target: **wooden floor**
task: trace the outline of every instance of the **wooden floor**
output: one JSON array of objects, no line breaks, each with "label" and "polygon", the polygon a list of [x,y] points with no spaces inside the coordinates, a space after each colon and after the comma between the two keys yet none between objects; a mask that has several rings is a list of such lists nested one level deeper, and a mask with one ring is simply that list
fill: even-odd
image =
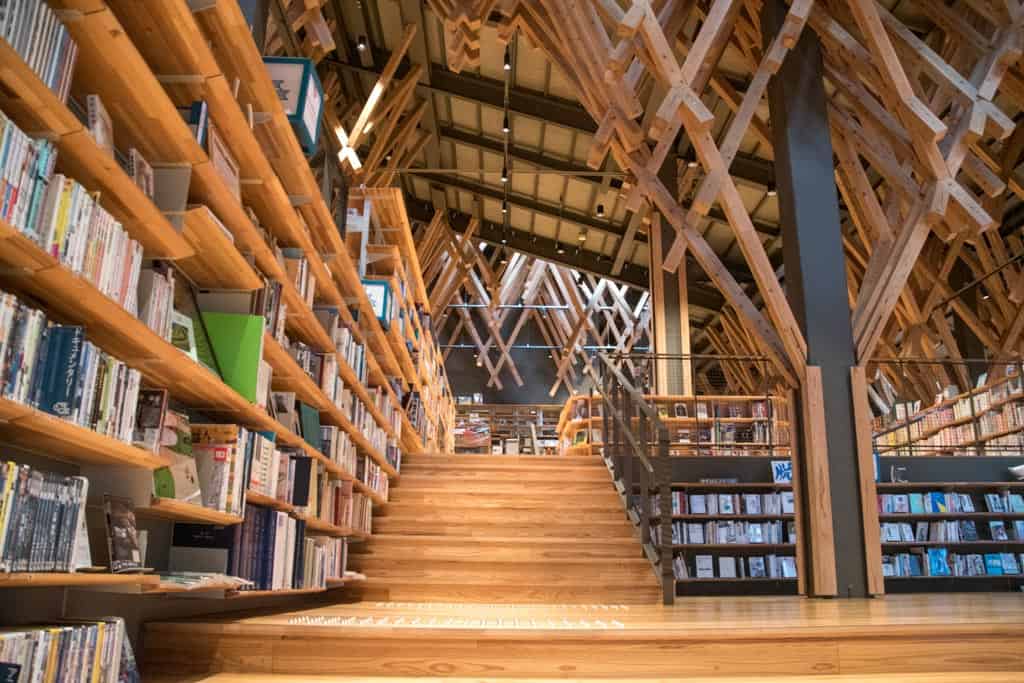
[{"label": "wooden floor", "polygon": [[391,501],[374,520],[374,538],[352,556],[353,564],[370,577],[364,589],[347,597],[361,601],[288,612],[148,624],[143,635],[143,668],[147,681],[268,682],[414,681],[442,677],[463,681],[622,680],[686,680],[692,683],[808,683],[812,680],[842,683],[1004,683],[1024,680],[1024,594],[897,596],[874,600],[810,600],[796,597],[682,598],[672,607],[662,607],[656,582],[599,458],[423,457],[409,459]]},{"label": "wooden floor", "polygon": [[[343,681],[376,676],[408,681],[427,677],[461,677],[467,680],[550,678],[654,679],[686,676],[688,680],[751,681],[778,675],[777,683],[814,680],[883,682],[936,680],[938,674],[945,683],[1024,681],[1024,656],[1019,643],[1024,630],[1024,594],[957,594],[926,596],[896,596],[875,600],[831,601],[796,598],[689,598],[674,605],[583,604],[539,605],[379,602],[334,605],[288,613],[196,622],[150,624],[144,633],[144,670],[175,675],[170,680],[253,681]],[[209,672],[227,672],[244,676],[188,677]]]}]

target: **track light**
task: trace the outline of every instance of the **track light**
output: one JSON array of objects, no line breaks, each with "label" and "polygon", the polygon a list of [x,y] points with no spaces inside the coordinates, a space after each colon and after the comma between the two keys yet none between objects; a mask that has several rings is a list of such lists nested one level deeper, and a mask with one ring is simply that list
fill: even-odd
[{"label": "track light", "polygon": [[507,46],[505,50],[503,68],[506,72],[511,70],[511,59],[510,48]]},{"label": "track light", "polygon": [[559,242],[557,243],[556,244],[556,253],[560,255],[564,254],[565,253],[565,249],[564,248],[560,242]]},{"label": "track light", "polygon": [[585,242],[587,238],[587,233],[585,230],[581,230],[578,234],[577,240],[580,242]]},{"label": "track light", "polygon": [[502,214],[507,214],[508,212],[508,205],[507,200],[503,200],[501,210]]},{"label": "track light", "polygon": [[604,205],[602,204],[597,204],[596,214],[598,218],[604,218],[605,216],[605,212]]},{"label": "track light", "polygon": [[772,197],[778,196],[777,195],[777,188],[773,185],[769,185],[767,189],[767,196]]},{"label": "track light", "polygon": [[510,131],[510,123],[508,113],[506,112],[503,119],[503,128],[502,126],[503,133],[508,134]]},{"label": "track light", "polygon": [[687,164],[688,168],[696,168],[698,165],[698,161],[695,159],[690,159]]},{"label": "track light", "polygon": [[507,244],[507,237],[503,232],[503,234],[500,241],[503,245]]},{"label": "track light", "polygon": [[509,178],[508,173],[507,166],[503,166],[501,174],[501,182],[503,183],[507,183]]},{"label": "track light", "polygon": [[357,42],[357,49],[361,52],[367,50],[367,39],[365,35],[359,35]]}]

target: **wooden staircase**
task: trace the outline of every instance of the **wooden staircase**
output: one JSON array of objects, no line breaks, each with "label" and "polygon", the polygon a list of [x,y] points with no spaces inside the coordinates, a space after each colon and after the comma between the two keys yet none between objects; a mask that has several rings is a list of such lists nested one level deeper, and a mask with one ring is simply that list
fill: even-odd
[{"label": "wooden staircase", "polygon": [[372,539],[353,546],[350,565],[370,578],[355,591],[362,600],[414,602],[527,603],[656,603],[660,597],[658,582],[623,511],[623,507],[602,461],[593,456],[555,457],[468,455],[424,455],[406,459],[398,485],[391,489],[391,501],[375,515]]}]

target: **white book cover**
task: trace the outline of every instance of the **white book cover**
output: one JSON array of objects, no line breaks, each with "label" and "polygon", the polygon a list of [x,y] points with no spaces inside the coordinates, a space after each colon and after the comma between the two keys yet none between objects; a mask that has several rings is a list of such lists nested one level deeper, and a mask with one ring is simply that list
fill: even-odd
[{"label": "white book cover", "polygon": [[273,551],[273,566],[271,586],[271,590],[279,590],[283,587],[284,559],[284,554],[283,549],[286,542],[288,514],[281,512],[276,512],[275,517],[275,541]]},{"label": "white book cover", "polygon": [[718,558],[719,570],[719,578],[736,578],[737,576],[736,558],[731,556],[721,556]]},{"label": "white book cover", "polygon": [[714,578],[714,568],[713,557],[710,555],[697,555],[695,558],[696,578]]}]

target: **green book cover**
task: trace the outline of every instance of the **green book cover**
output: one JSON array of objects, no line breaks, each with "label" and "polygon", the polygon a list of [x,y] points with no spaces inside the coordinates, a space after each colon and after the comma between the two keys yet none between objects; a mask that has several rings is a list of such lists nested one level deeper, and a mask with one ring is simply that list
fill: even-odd
[{"label": "green book cover", "polygon": [[[216,369],[218,363],[223,380],[249,401],[255,403],[259,369],[262,353],[264,320],[261,316],[214,312],[201,312],[202,319],[209,337],[209,347],[199,342],[197,350],[201,361],[209,367]],[[216,364],[211,354],[216,354]],[[197,340],[202,335],[197,333]]]},{"label": "green book cover", "polygon": [[307,443],[319,452],[323,450],[322,445],[321,426],[319,414],[315,408],[300,401],[298,403],[299,409],[300,425],[302,436]]}]

